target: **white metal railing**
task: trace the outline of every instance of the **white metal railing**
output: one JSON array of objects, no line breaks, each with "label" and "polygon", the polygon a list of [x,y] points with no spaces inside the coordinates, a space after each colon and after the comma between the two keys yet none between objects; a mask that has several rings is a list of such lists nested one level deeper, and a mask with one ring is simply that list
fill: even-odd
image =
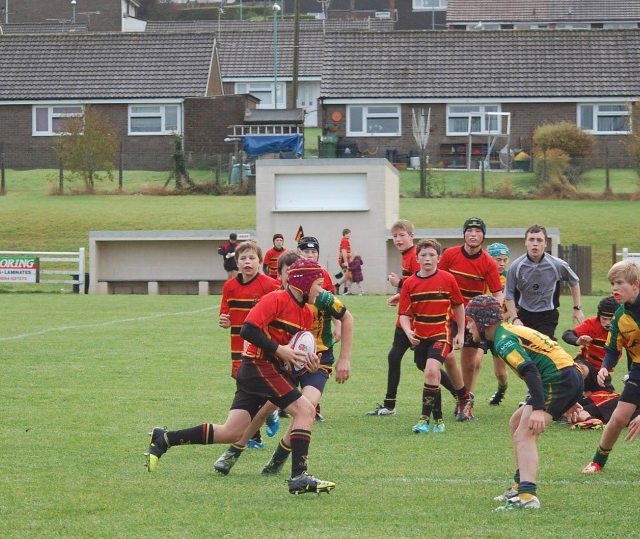
[{"label": "white metal railing", "polygon": [[640,253],[631,253],[628,248],[624,248],[623,247],[622,252],[617,252],[616,255],[622,257],[622,260],[625,260],[629,259],[634,261],[640,264]]},{"label": "white metal railing", "polygon": [[304,126],[300,124],[262,124],[258,125],[235,125],[229,126],[233,131],[233,137],[252,136],[288,135],[301,134]]},{"label": "white metal railing", "polygon": [[30,256],[34,256],[38,257],[40,264],[45,263],[65,263],[72,264],[78,269],[67,269],[63,270],[43,269],[39,270],[40,275],[78,275],[77,279],[44,279],[40,278],[39,283],[62,284],[71,284],[78,285],[78,290],[80,294],[85,294],[85,247],[80,247],[77,252],[58,252],[36,251],[0,251],[0,255]]}]

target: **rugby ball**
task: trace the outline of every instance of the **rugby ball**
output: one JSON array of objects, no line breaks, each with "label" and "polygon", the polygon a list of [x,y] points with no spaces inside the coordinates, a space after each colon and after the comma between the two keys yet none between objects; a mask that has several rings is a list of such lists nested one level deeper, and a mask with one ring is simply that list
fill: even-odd
[{"label": "rugby ball", "polygon": [[316,353],[317,348],[315,338],[311,332],[307,331],[298,331],[292,338],[289,343],[289,346],[295,350],[299,350],[305,352],[305,360],[290,366],[292,374],[296,376],[300,376],[306,372],[307,364],[307,358],[309,353]]}]

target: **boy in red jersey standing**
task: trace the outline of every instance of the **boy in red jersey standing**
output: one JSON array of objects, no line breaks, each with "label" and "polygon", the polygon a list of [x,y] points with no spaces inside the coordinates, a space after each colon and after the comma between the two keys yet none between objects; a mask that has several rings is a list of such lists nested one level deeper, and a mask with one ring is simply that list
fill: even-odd
[{"label": "boy in red jersey standing", "polygon": [[240,330],[251,308],[256,305],[263,296],[279,288],[280,284],[275,280],[259,273],[260,264],[262,260],[262,250],[256,242],[244,242],[236,248],[236,260],[240,273],[233,279],[228,280],[223,287],[219,318],[220,327],[231,330],[231,343],[232,377],[235,379],[242,360],[244,341],[240,336]]},{"label": "boy in red jersey standing", "polygon": [[266,252],[263,263],[263,270],[264,274],[269,276],[274,279],[278,279],[278,273],[277,269],[278,263],[278,259],[285,251],[283,244],[284,242],[282,234],[276,233],[273,237],[273,247]]},{"label": "boy in red jersey standing", "polygon": [[[417,259],[416,250],[413,243],[414,233],[414,226],[410,221],[402,219],[392,225],[391,231],[395,245],[402,255],[401,265],[402,271],[402,277],[393,272],[387,277],[392,286],[397,287],[398,292],[387,300],[387,304],[391,306],[398,305],[401,290],[405,279],[417,273],[421,269]],[[412,346],[401,326],[399,312],[391,349],[388,354],[388,378],[386,395],[382,404],[366,414],[372,416],[390,416],[396,414],[396,398],[401,375],[401,362],[405,353]],[[442,383],[448,390],[453,391],[452,381],[443,372]],[[458,378],[462,377],[458,373]]]},{"label": "boy in red jersey standing", "polygon": [[456,334],[451,334],[450,314],[453,309],[457,320],[464,320],[463,300],[455,279],[451,274],[437,270],[441,251],[440,243],[432,239],[420,240],[416,247],[417,259],[421,268],[416,274],[406,279],[402,288],[399,305],[400,323],[410,343],[415,347],[414,352],[416,364],[424,370],[425,377],[422,400],[422,411],[419,422],[412,428],[413,432],[427,434],[430,429],[430,418],[433,411],[434,424],[433,433],[443,433],[445,429],[444,421],[442,415],[440,385],[441,377],[441,368],[451,349],[459,349],[463,344],[464,328],[460,325]]},{"label": "boy in red jersey standing", "polygon": [[310,307],[322,289],[323,273],[319,264],[309,260],[298,260],[290,267],[288,288],[268,294],[251,310],[242,327],[241,335],[249,344],[237,374],[237,390],[225,424],[202,424],[182,430],[172,431],[159,427],[153,429],[147,455],[146,467],[150,472],[154,471],[162,455],[173,446],[194,444],[231,443],[239,440],[255,415],[268,400],[287,411],[293,418],[293,430],[291,436],[292,476],[288,483],[289,492],[293,494],[308,492],[328,492],[335,487],[335,483],[318,479],[307,473],[307,459],[314,417],[314,407],[298,390],[288,368],[295,363],[307,361],[307,368],[313,371],[319,367],[319,357],[315,354],[308,354],[291,348],[288,343],[298,331],[310,329],[313,322],[313,314]]},{"label": "boy in red jersey standing", "polygon": [[[466,220],[463,226],[464,245],[446,249],[441,258],[439,269],[451,273],[456,279],[466,306],[473,297],[484,294],[487,289],[501,304],[503,300],[502,285],[496,262],[491,256],[482,249],[482,244],[485,238],[486,226],[482,219],[473,217]],[[461,350],[461,366],[464,386],[458,395],[459,401],[456,411],[456,420],[463,421],[474,419],[472,412],[473,404],[472,392],[480,369],[482,357],[488,348],[486,343],[474,342],[470,334],[466,330],[464,344]],[[459,325],[465,325],[464,319],[455,321]],[[451,356],[456,357],[452,351]]]}]

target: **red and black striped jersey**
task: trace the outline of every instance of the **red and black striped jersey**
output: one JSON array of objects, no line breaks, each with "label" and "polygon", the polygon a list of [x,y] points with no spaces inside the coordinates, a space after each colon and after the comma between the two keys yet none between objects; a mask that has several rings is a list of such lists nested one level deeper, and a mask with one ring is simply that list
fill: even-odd
[{"label": "red and black striped jersey", "polygon": [[405,279],[413,275],[418,272],[421,268],[419,263],[418,263],[416,250],[415,246],[411,246],[411,247],[402,253],[402,259],[401,263],[402,273],[402,278]]},{"label": "red and black striped jersey", "polygon": [[[591,364],[599,370],[602,366],[602,362],[604,358],[605,354],[604,346],[609,332],[603,328],[598,317],[593,317],[587,319],[581,324],[574,328],[574,331],[578,337],[585,335],[592,337],[592,342],[582,346],[578,357]],[[612,368],[609,372],[613,372]]]},{"label": "red and black striped jersey", "polygon": [[272,278],[262,274],[258,274],[252,279],[246,283],[242,281],[241,273],[236,278],[228,280],[223,287],[220,314],[229,314],[231,325],[230,329],[231,337],[232,375],[234,379],[241,362],[244,345],[244,341],[240,334],[241,327],[250,311],[260,300],[264,296],[279,288],[280,283]]},{"label": "red and black striped jersey", "polygon": [[442,256],[438,266],[439,270],[447,271],[455,277],[466,306],[473,297],[484,294],[487,289],[491,294],[502,291],[503,287],[495,260],[483,250],[473,255],[468,255],[463,246],[457,246],[446,249]]},{"label": "red and black striped jersey", "polygon": [[421,277],[418,273],[405,280],[400,294],[399,311],[401,315],[410,315],[413,322],[413,330],[416,337],[422,339],[452,341],[450,320],[453,306],[463,304],[463,299],[455,278],[449,273],[437,270],[434,274],[427,277]]},{"label": "red and black striped jersey", "polygon": [[[310,305],[298,303],[288,290],[279,290],[264,297],[250,312],[245,321],[261,329],[269,339],[280,345],[287,345],[293,336],[301,330],[310,330],[314,319],[314,315]],[[282,364],[276,357],[249,343],[244,354],[245,358],[271,361]]]},{"label": "red and black striped jersey", "polygon": [[267,266],[268,270],[268,275],[276,280],[278,278],[278,274],[277,270],[278,266],[278,258],[286,251],[283,247],[279,250],[274,248],[270,248],[266,253],[264,257],[263,264]]}]

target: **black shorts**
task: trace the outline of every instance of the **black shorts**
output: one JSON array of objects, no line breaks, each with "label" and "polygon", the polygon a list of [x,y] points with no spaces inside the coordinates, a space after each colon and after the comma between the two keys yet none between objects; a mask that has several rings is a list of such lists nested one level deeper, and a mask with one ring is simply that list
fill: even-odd
[{"label": "black shorts", "polygon": [[414,350],[414,360],[418,368],[423,371],[425,370],[427,361],[429,359],[435,359],[442,364],[445,362],[446,358],[452,349],[451,343],[441,340],[421,340]]},{"label": "black shorts", "polygon": [[[547,384],[543,383],[546,411],[552,416],[554,420],[558,419],[582,398],[584,387],[582,375],[580,371],[574,367],[567,367],[562,369],[559,382],[551,384]],[[527,399],[526,404],[532,404],[530,395]]]},{"label": "black shorts", "polygon": [[236,383],[237,388],[231,408],[246,410],[253,418],[259,410],[268,400],[283,410],[302,396],[296,385],[296,381],[286,372],[274,363],[264,360],[248,361],[244,359],[238,371]]},{"label": "black shorts", "polygon": [[634,380],[629,379],[626,383],[619,400],[622,402],[633,404],[636,406],[640,406],[640,381],[634,379]]},{"label": "black shorts", "polygon": [[611,375],[606,378],[604,388],[600,386],[597,380],[598,370],[594,365],[583,359],[580,356],[575,359],[575,363],[582,366],[585,366],[589,371],[587,376],[584,380],[584,391],[592,392],[606,390],[613,393],[615,390],[611,381]]},{"label": "black shorts", "polygon": [[523,324],[524,325],[546,335],[555,341],[557,341],[555,334],[559,319],[559,311],[555,309],[549,311],[533,312],[520,308],[518,311],[518,317]]},{"label": "black shorts", "polygon": [[329,348],[328,350],[322,352],[321,360],[321,364],[318,370],[313,373],[306,372],[297,378],[298,384],[302,389],[308,386],[312,386],[319,390],[321,394],[323,393],[326,383],[332,372],[332,366],[334,362],[333,349]]},{"label": "black shorts", "polygon": [[[489,348],[487,342],[475,342],[469,330],[465,326],[464,333],[464,341],[463,348],[470,348],[481,349],[485,354]],[[451,322],[452,335],[456,335],[458,331],[458,325],[456,320]]]}]

